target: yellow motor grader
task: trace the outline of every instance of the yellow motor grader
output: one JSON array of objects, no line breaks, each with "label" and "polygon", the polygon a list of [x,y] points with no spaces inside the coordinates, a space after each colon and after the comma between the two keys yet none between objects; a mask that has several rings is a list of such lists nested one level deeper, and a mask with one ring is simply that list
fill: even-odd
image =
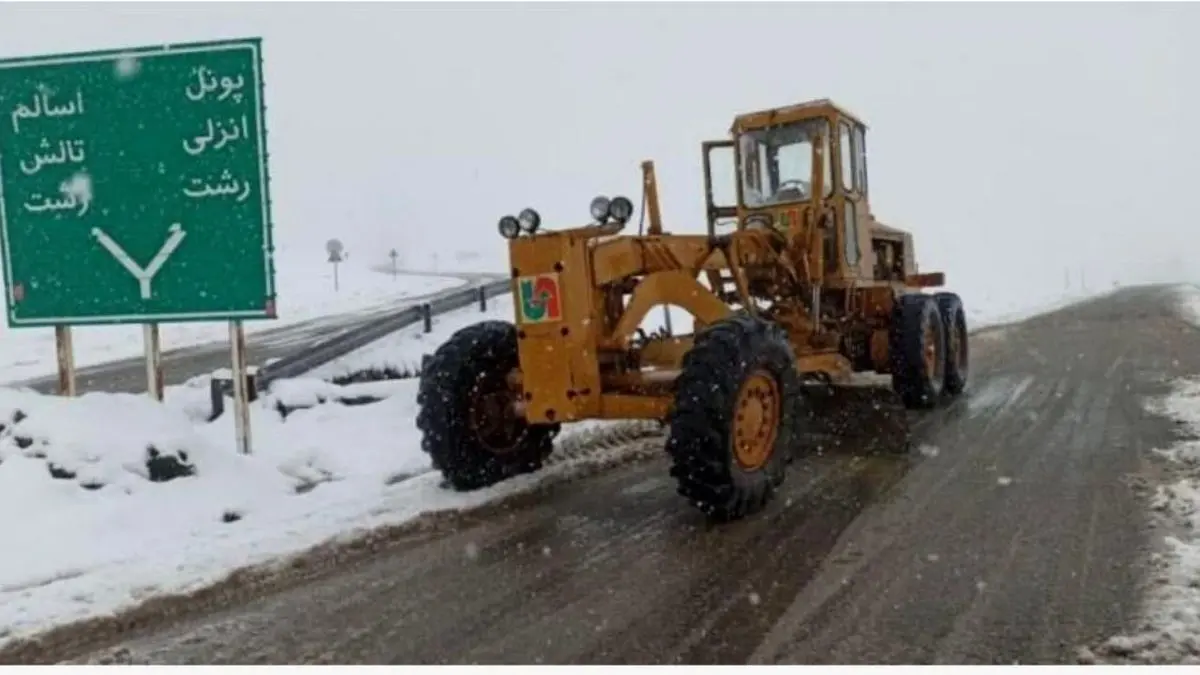
[{"label": "yellow motor grader", "polygon": [[[542,466],[561,424],[591,419],[653,419],[670,425],[666,446],[679,493],[712,517],[731,520],[761,509],[784,479],[787,462],[804,454],[804,436],[820,397],[807,391],[853,391],[855,373],[890,375],[889,393],[909,409],[930,408],[964,390],[968,365],[967,327],[961,299],[953,293],[924,293],[921,289],[945,285],[943,273],[918,274],[912,235],[876,221],[870,209],[864,123],[827,99],[736,116],[729,139],[702,143],[708,234],[670,234],[663,230],[653,164],[643,163],[643,225],[636,236],[621,234],[634,215],[634,204],[626,197],[597,197],[591,204],[592,224],[559,231],[540,231],[540,215],[533,209],[500,219],[499,230],[509,243],[516,322],[484,321],[460,330],[435,352],[421,375],[418,426],[433,463],[456,490],[477,489]],[[692,315],[696,330],[686,336],[640,329],[650,312],[660,306],[679,307]],[[715,199],[714,178],[733,179],[726,199]],[[719,159],[728,159],[726,175],[712,176]]]}]

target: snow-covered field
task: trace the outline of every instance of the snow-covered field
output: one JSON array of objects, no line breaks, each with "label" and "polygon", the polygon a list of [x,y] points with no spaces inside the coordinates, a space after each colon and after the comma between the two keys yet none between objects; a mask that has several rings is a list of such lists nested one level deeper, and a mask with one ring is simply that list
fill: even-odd
[{"label": "snow-covered field", "polygon": [[[435,332],[425,336],[418,327],[402,331],[322,369],[309,379],[284,382],[252,407],[254,455],[242,457],[235,452],[231,415],[204,424],[208,410],[206,378],[168,390],[166,404],[156,404],[143,396],[98,394],[66,399],[0,389],[0,511],[10,515],[0,522],[5,553],[0,558],[0,643],[61,624],[129,608],[152,596],[192,591],[223,578],[234,569],[267,562],[381,525],[404,523],[423,512],[470,507],[528,488],[571,469],[571,462],[479,492],[462,494],[440,488],[440,475],[430,472],[414,424],[417,379],[351,385],[343,390],[376,395],[384,400],[363,407],[323,403],[282,417],[273,407],[280,400],[296,405],[331,397],[334,387],[322,379],[361,369],[414,366],[455,330],[485,317],[474,308],[435,319]],[[487,317],[510,319],[513,311],[510,297],[492,298]],[[189,468],[194,474],[156,482],[163,470]],[[565,429],[560,441],[602,425],[588,423]],[[151,453],[157,457],[152,473],[146,463]]]},{"label": "snow-covered field", "polygon": [[[280,290],[277,301],[278,319],[248,322],[244,323],[249,334],[330,315],[369,310],[408,298],[449,289],[464,284],[461,279],[431,275],[390,275],[371,269],[381,266],[378,261],[347,260],[338,267],[338,290],[334,290],[332,265],[319,260],[314,262],[279,260],[276,284]],[[53,328],[11,328],[0,325],[0,382],[10,383],[55,373],[55,337]],[[72,332],[77,367],[82,367],[143,354],[141,325],[75,327]],[[163,325],[160,330],[163,350],[228,339],[228,329],[224,323],[178,323]]]}]

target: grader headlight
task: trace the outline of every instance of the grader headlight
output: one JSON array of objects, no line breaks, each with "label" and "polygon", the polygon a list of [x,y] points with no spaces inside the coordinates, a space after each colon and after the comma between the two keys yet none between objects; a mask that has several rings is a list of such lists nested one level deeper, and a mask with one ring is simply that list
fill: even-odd
[{"label": "grader headlight", "polygon": [[520,212],[517,219],[519,223],[521,231],[530,235],[534,234],[540,226],[540,216],[537,211],[531,208],[526,208]]},{"label": "grader headlight", "polygon": [[622,196],[617,196],[611,200],[608,206],[608,214],[615,220],[623,224],[627,223],[633,214],[633,205],[630,200]]},{"label": "grader headlight", "polygon": [[521,225],[517,218],[510,216],[505,216],[498,222],[498,230],[502,236],[508,239],[514,239],[520,235]]},{"label": "grader headlight", "polygon": [[593,218],[599,223],[603,224],[609,218],[609,212],[610,202],[608,198],[603,196],[598,196],[592,200],[590,207],[590,212]]}]

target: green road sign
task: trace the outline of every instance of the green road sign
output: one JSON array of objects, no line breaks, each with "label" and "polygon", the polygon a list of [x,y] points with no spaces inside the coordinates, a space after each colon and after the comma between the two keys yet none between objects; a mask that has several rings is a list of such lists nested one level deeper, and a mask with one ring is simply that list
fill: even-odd
[{"label": "green road sign", "polygon": [[0,231],[9,326],[274,318],[276,308],[259,38],[29,58],[0,60]]}]

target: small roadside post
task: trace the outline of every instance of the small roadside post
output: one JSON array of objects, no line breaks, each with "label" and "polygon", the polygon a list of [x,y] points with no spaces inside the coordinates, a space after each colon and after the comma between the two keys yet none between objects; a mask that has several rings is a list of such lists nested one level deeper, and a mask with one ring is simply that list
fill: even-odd
[{"label": "small roadside post", "polygon": [[[0,252],[4,260],[7,324],[12,328],[55,328],[60,395],[76,394],[72,326],[142,324],[148,394],[160,401],[164,392],[159,324],[187,321],[229,322],[238,422],[238,450],[250,453],[243,320],[275,319],[275,287],[260,38],[240,39],[0,59]],[[131,101],[156,101],[131,107]],[[162,115],[163,105],[177,113]]]},{"label": "small roadside post", "polygon": [[334,288],[335,292],[339,291],[339,285],[338,264],[344,260],[344,246],[340,240],[335,238],[327,241],[326,245],[326,249],[328,256],[328,262],[332,263],[333,269]]},{"label": "small roadside post", "polygon": [[399,254],[397,250],[393,248],[389,253],[389,257],[391,260],[391,267],[392,275],[394,280],[398,278],[398,260]]}]

